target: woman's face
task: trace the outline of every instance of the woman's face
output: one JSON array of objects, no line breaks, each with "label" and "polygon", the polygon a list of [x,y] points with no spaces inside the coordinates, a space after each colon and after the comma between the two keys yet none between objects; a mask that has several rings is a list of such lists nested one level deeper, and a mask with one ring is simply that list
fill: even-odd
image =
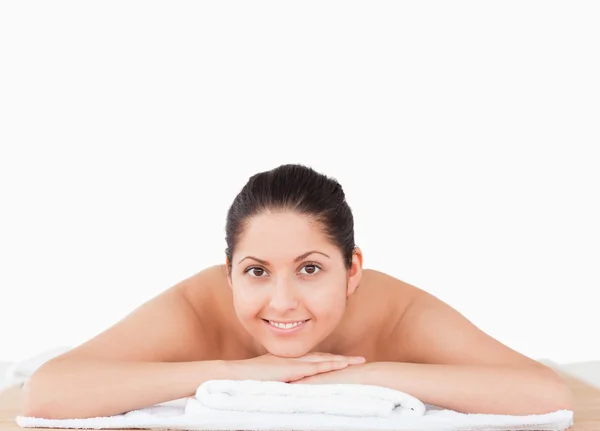
[{"label": "woman's face", "polygon": [[265,212],[249,219],[232,258],[232,268],[229,283],[233,293],[235,311],[244,328],[273,355],[284,357],[298,357],[310,352],[313,347],[331,334],[343,317],[347,297],[353,293],[359,283],[362,272],[361,257],[354,255],[352,269],[346,270],[341,252],[325,236],[319,224],[309,217],[292,212]]}]

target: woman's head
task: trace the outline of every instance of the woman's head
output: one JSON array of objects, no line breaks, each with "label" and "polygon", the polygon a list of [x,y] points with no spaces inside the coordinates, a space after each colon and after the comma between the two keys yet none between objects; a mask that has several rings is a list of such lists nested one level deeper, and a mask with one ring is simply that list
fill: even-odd
[{"label": "woman's head", "polygon": [[[270,352],[279,356],[302,356],[331,334],[343,317],[347,297],[356,290],[362,274],[362,253],[355,247],[353,217],[340,183],[303,165],[287,164],[252,176],[234,200],[227,214],[226,235],[226,257],[229,283],[233,291],[235,310],[243,326]],[[294,330],[274,328],[269,322],[303,322]]]}]

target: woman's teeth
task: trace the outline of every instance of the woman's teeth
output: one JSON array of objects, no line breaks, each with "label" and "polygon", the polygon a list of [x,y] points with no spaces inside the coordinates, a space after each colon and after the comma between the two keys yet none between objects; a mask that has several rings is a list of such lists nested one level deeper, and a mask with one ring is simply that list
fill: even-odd
[{"label": "woman's teeth", "polygon": [[271,325],[281,329],[290,329],[295,327],[305,322],[306,320],[302,321],[287,323],[281,323],[273,321],[268,321]]}]

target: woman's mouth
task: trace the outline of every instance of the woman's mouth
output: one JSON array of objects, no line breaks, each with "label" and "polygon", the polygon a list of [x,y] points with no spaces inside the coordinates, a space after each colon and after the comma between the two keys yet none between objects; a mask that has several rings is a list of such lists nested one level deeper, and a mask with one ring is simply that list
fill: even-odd
[{"label": "woman's mouth", "polygon": [[296,332],[304,327],[310,319],[300,320],[296,321],[282,322],[264,319],[263,320],[269,328],[277,333],[289,333]]}]

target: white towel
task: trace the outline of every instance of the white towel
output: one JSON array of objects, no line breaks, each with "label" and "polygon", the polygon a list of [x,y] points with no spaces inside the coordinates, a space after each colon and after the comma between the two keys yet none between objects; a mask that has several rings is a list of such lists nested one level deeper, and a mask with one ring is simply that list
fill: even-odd
[{"label": "white towel", "polygon": [[320,413],[332,415],[385,417],[392,414],[415,417],[424,415],[426,408],[421,401],[403,392],[383,387],[369,385],[343,384],[314,385],[306,384],[290,384],[274,381],[258,381],[212,380],[200,385],[194,397],[188,401],[185,412],[189,414],[208,413],[212,410],[273,413],[294,413],[311,414]]},{"label": "white towel", "polygon": [[281,382],[213,380],[204,383],[198,387],[195,396],[114,416],[80,419],[65,419],[55,420],[18,416],[15,421],[22,427],[77,428],[147,428],[154,429],[163,428],[187,430],[216,431],[238,430],[249,431],[422,431],[550,430],[562,431],[573,425],[573,411],[561,410],[546,414],[520,416],[514,415],[479,414],[466,414],[425,404],[408,394],[388,388],[369,385],[341,384],[319,385],[290,384]]}]

